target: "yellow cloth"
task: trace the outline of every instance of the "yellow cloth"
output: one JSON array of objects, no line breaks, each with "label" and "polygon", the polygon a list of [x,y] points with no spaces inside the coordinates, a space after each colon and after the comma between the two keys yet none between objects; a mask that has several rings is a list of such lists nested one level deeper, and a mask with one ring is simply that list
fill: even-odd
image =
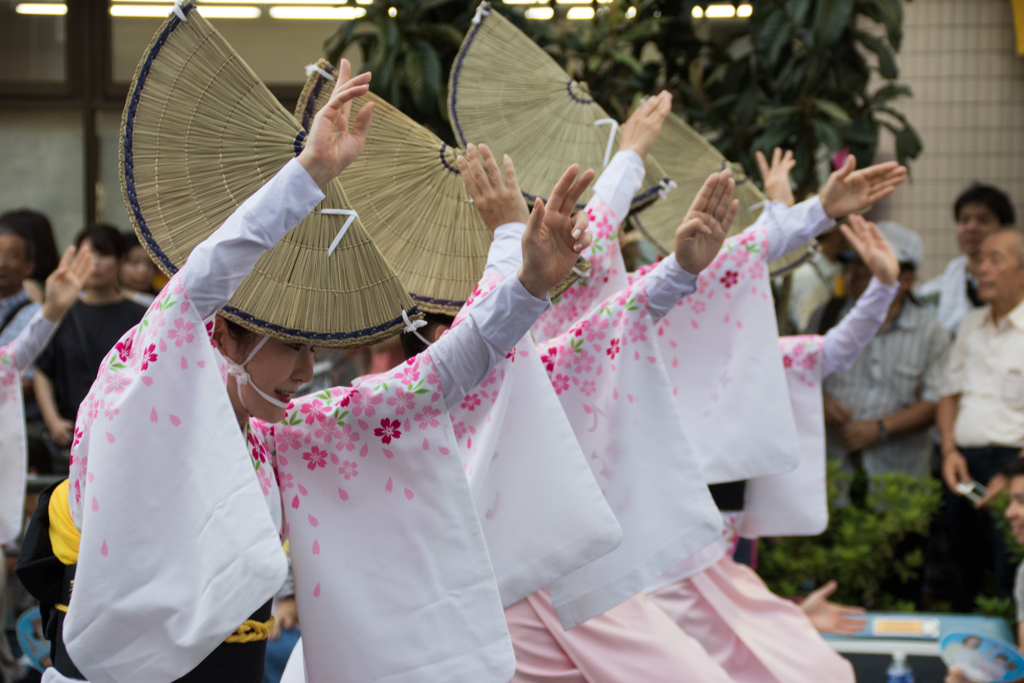
[{"label": "yellow cloth", "polygon": [[[73,565],[77,564],[81,534],[75,526],[70,515],[68,496],[69,483],[66,478],[53,491],[48,505],[49,521],[49,535],[54,555],[65,565]],[[233,634],[225,640],[229,643],[242,643],[267,640],[276,618],[272,617],[266,622],[248,620],[238,627]],[[55,608],[66,613],[67,605],[59,604]]]},{"label": "yellow cloth", "polygon": [[48,507],[49,519],[49,535],[54,555],[65,565],[77,565],[79,547],[81,535],[71,519],[68,500],[69,481],[65,479],[56,487],[51,496]]}]

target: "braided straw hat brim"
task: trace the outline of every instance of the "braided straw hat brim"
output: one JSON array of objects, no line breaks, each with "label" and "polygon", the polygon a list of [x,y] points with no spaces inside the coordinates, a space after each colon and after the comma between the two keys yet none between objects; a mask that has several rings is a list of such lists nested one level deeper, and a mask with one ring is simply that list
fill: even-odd
[{"label": "braided straw hat brim", "polygon": [[[661,132],[651,152],[678,187],[639,216],[633,216],[630,220],[643,234],[645,238],[666,255],[673,250],[675,233],[690,205],[709,175],[729,168],[737,184],[735,197],[739,202],[739,209],[730,231],[730,236],[740,233],[755,222],[767,198],[745,174],[741,165],[728,162],[718,149],[677,115],[670,113],[663,124]],[[804,259],[808,251],[805,247],[769,264],[773,274],[787,270]]]},{"label": "braided straw hat brim", "polygon": [[[489,145],[497,158],[507,153],[514,159],[521,189],[527,197],[544,196],[572,163],[579,163],[581,169],[593,168],[599,176],[607,160],[617,151],[620,137],[617,124],[590,95],[585,84],[576,82],[542,48],[485,2],[478,11],[479,22],[472,25],[463,42],[450,74],[448,102],[449,117],[458,141],[464,148],[468,143]],[[631,212],[639,211],[657,200],[668,175],[648,156],[645,179],[631,206]],[[581,196],[581,209],[592,195],[592,186]]]},{"label": "braided straw hat brim", "polygon": [[[184,264],[192,249],[214,232],[246,200],[301,151],[306,134],[220,34],[189,3],[181,6],[186,22],[172,14],[161,26],[138,66],[123,115],[120,146],[122,195],[141,243],[164,272],[171,276]],[[276,246],[262,255],[222,313],[256,332],[289,341],[339,348],[367,346],[402,331],[402,311],[419,314],[399,281],[359,221],[354,219],[332,255],[327,250],[350,217],[322,212],[326,209],[348,209],[350,204],[337,179],[325,189],[326,199]]]},{"label": "braided straw hat brim", "polygon": [[[361,156],[343,172],[339,179],[368,233],[421,310],[453,316],[462,308],[484,273],[492,237],[464,186],[456,161],[462,150],[451,148],[438,137],[372,92],[353,101],[353,116],[366,102],[374,102],[373,121]],[[334,75],[334,67],[321,58],[311,71],[296,106],[295,117],[305,127],[310,126],[316,113],[328,102],[334,83],[323,74]],[[579,276],[572,274],[551,296],[557,296]]]}]

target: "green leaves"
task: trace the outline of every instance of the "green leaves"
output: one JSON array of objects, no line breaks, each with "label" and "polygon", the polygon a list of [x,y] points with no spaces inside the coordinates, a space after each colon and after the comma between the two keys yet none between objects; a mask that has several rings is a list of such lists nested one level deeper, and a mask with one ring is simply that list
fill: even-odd
[{"label": "green leaves", "polygon": [[815,46],[819,49],[825,49],[830,47],[838,41],[850,23],[854,8],[854,0],[816,0],[813,24],[813,29]]},{"label": "green leaves", "polygon": [[[924,555],[920,548],[900,552],[900,543],[911,534],[927,535],[931,518],[937,511],[942,500],[941,485],[937,480],[918,478],[896,473],[856,480],[848,474],[841,473],[836,463],[829,463],[829,504],[830,524],[825,533],[815,538],[788,538],[764,541],[759,549],[759,574],[774,591],[785,596],[802,595],[832,579],[837,579],[840,588],[833,600],[840,603],[866,606],[870,609],[910,611],[915,606],[884,592],[883,586],[893,583],[905,583],[919,575],[924,565]],[[842,498],[852,499],[839,505]]]}]

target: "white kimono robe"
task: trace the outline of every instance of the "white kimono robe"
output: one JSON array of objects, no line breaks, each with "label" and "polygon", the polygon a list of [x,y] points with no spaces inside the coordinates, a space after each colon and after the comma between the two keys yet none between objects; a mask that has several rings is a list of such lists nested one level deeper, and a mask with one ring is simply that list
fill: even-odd
[{"label": "white kimono robe", "polygon": [[[373,385],[334,389],[293,401],[282,424],[270,426],[251,420],[249,444],[234,431],[236,419],[224,388],[226,365],[204,332],[205,319],[223,305],[262,251],[275,243],[324,197],[294,160],[242,206],[170,282],[141,321],[109,354],[78,416],[68,503],[81,534],[76,582],[65,622],[63,638],[74,663],[92,681],[166,682],[186,674],[280,588],[287,570],[281,536],[290,540],[298,603],[306,635],[305,666],[310,681],[507,681],[515,668],[498,590],[447,412],[447,404],[485,377],[548,304],[533,298],[511,277],[449,337]],[[48,680],[63,680],[51,669]]]}]

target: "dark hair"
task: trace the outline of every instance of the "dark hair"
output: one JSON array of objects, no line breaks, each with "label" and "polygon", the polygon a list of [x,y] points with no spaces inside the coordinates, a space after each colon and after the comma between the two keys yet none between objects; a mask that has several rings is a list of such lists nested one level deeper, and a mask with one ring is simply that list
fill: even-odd
[{"label": "dark hair", "polygon": [[[454,322],[454,317],[442,314],[426,313],[424,318],[428,324],[417,330],[421,336],[430,339],[439,325],[450,328]],[[427,349],[427,345],[418,337],[412,333],[402,332],[400,338],[404,355],[407,360],[421,353]]]},{"label": "dark hair", "polygon": [[134,231],[130,230],[131,231],[125,231],[121,233],[125,249],[125,256],[132,249],[136,247],[142,247],[141,243],[137,235]]},{"label": "dark hair", "polygon": [[1007,480],[1010,480],[1018,476],[1024,476],[1024,458],[1014,458],[1003,468],[1002,473]]},{"label": "dark hair", "polygon": [[31,239],[20,229],[16,227],[10,226],[0,223],[0,235],[12,235],[21,238],[24,248],[25,261],[34,262],[34,245]]},{"label": "dark hair", "polygon": [[92,224],[81,231],[76,238],[76,246],[80,247],[84,241],[88,240],[94,252],[100,255],[113,256],[119,260],[123,259],[127,251],[124,240],[120,232],[112,226],[107,224]]},{"label": "dark hair", "polygon": [[238,346],[243,358],[248,355],[258,342],[260,335],[253,331],[237,323],[226,318],[222,317],[228,332]]},{"label": "dark hair", "polygon": [[1015,211],[1012,203],[1006,193],[993,186],[981,184],[975,184],[963,192],[957,199],[954,205],[954,218],[959,219],[960,212],[965,205],[973,203],[979,203],[984,205],[994,213],[1002,225],[1015,225]]},{"label": "dark hair", "polygon": [[0,226],[14,231],[25,239],[29,258],[35,263],[33,278],[43,282],[56,269],[59,262],[59,257],[51,225],[46,216],[40,213],[25,209],[21,209],[0,215]]}]

